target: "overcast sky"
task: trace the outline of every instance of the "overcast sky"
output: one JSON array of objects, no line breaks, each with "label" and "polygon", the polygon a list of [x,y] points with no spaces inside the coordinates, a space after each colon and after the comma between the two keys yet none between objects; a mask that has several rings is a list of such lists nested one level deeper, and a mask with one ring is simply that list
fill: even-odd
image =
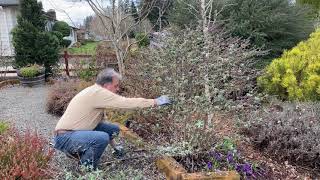
[{"label": "overcast sky", "polygon": [[[74,2],[71,0],[38,0],[42,2],[44,10],[46,11],[50,9],[54,9],[56,11],[57,19],[65,21],[69,24],[74,26],[78,26],[81,22],[82,24],[84,19],[87,16],[94,14],[94,13],[86,1],[78,2]],[[70,18],[68,16],[69,14]]]}]

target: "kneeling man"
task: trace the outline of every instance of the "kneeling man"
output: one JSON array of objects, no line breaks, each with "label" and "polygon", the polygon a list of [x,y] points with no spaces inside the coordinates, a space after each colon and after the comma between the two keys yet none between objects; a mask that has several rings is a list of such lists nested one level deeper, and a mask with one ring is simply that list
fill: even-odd
[{"label": "kneeling man", "polygon": [[156,99],[132,98],[127,98],[116,94],[119,90],[119,82],[122,78],[114,69],[108,68],[99,73],[95,84],[83,90],[74,97],[69,104],[65,112],[55,127],[55,135],[54,139],[55,143],[55,148],[69,155],[74,156],[79,158],[81,164],[96,169],[100,158],[109,143],[116,151],[119,151],[113,140],[114,137],[119,134],[119,127],[116,125],[104,122],[103,117],[105,109],[126,109],[143,108],[170,104],[170,99],[166,96],[161,96]]}]

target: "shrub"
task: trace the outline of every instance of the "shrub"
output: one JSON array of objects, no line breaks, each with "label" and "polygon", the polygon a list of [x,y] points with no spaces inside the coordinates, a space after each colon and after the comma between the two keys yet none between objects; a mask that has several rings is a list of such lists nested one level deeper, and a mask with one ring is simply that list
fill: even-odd
[{"label": "shrub", "polygon": [[272,105],[270,107],[256,112],[252,112],[246,116],[249,118],[245,125],[244,132],[249,136],[251,141],[256,147],[272,156],[272,157],[280,162],[288,161],[294,164],[310,168],[320,173],[320,158],[319,154],[320,150],[320,117],[319,104],[310,103],[298,104],[293,104],[286,103],[282,104]]},{"label": "shrub", "polygon": [[34,64],[36,65],[33,65],[28,67],[24,67],[20,69],[19,74],[23,77],[35,77],[41,73],[42,68],[38,65]]},{"label": "shrub", "polygon": [[59,46],[59,41],[57,37],[48,32],[42,32],[44,33],[39,33],[38,38],[36,44],[36,48],[40,50],[37,53],[37,64],[44,65],[46,71],[46,75],[50,75],[54,66],[57,66],[58,60],[59,60],[58,55],[60,47]]},{"label": "shrub", "polygon": [[42,10],[42,5],[40,1],[39,3],[35,0],[22,0],[20,6],[20,14],[21,14],[18,18],[18,25],[14,28],[12,32],[13,38],[13,44],[15,51],[15,65],[19,68],[27,65],[36,63],[40,65],[44,65],[46,69],[46,74],[50,74],[53,66],[57,64],[58,60],[59,45],[59,41],[57,37],[49,32],[45,32],[45,19],[44,14]]},{"label": "shrub", "polygon": [[139,129],[144,130],[144,135],[148,138],[153,137],[153,143],[166,143],[189,150],[207,150],[216,140],[215,136],[211,128],[212,122],[209,116],[217,110],[225,108],[229,102],[226,97],[228,93],[228,88],[232,89],[236,81],[240,80],[244,80],[242,87],[247,81],[243,72],[247,72],[246,63],[249,63],[252,56],[259,54],[257,50],[249,48],[248,41],[230,37],[224,30],[216,26],[210,28],[209,44],[207,44],[207,49],[210,53],[208,57],[204,57],[204,46],[205,38],[201,30],[194,30],[188,29],[183,32],[172,30],[173,33],[161,39],[162,47],[157,49],[146,48],[139,60],[129,62],[133,64],[128,66],[126,77],[128,77],[125,87],[133,96],[138,95],[146,97],[154,98],[161,94],[169,94],[175,103],[171,106],[158,108],[138,114],[135,120],[139,122]]},{"label": "shrub", "polygon": [[49,163],[53,155],[53,151],[46,146],[47,142],[36,133],[32,133],[28,132],[21,134],[14,128],[10,128],[4,133],[0,134],[0,173],[0,179],[46,179],[50,178],[50,170]]},{"label": "shrub", "polygon": [[135,36],[135,38],[138,42],[139,47],[147,47],[150,43],[150,39],[149,39],[147,34],[143,33],[137,33]]},{"label": "shrub", "polygon": [[69,47],[72,42],[71,41],[71,40],[66,39],[62,39],[61,46],[64,47]]},{"label": "shrub", "polygon": [[283,99],[296,100],[320,100],[320,74],[319,70],[320,66],[320,48],[319,50],[320,42],[320,30],[318,30],[312,34],[309,40],[300,43],[295,47],[289,51],[285,51],[281,58],[275,59],[266,69],[265,74],[258,79],[258,82],[265,92],[279,96]]},{"label": "shrub", "polygon": [[71,27],[70,29],[70,27],[66,22],[62,21],[59,21],[55,22],[55,23],[52,29],[53,31],[57,31],[61,33],[62,33],[63,37],[69,36],[70,34]]},{"label": "shrub", "polygon": [[87,87],[88,87],[94,83],[75,80],[69,80],[71,81],[62,82],[58,82],[51,86],[48,94],[46,106],[47,110],[47,112],[55,115],[62,116],[65,111],[69,103],[76,94]]},{"label": "shrub", "polygon": [[64,37],[62,33],[58,31],[52,31],[51,34],[54,34],[52,35],[56,36],[59,41],[59,43],[62,48],[69,47],[69,46],[72,42],[71,40],[67,39],[63,39],[63,37]]},{"label": "shrub", "polygon": [[63,39],[63,34],[60,32],[56,31],[52,31],[51,33],[56,36],[60,43],[60,45]]}]

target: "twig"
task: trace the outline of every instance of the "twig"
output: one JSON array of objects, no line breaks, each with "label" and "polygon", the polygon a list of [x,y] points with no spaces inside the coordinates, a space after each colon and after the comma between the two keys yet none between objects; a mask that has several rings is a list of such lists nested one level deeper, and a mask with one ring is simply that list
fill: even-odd
[{"label": "twig", "polygon": [[112,161],[104,162],[106,163],[101,163],[101,165],[110,165],[116,163],[120,163],[127,160],[130,160],[142,158],[144,159],[154,157],[152,156],[148,157],[144,155],[142,156],[138,156],[132,157],[121,159],[116,160]]},{"label": "twig", "polygon": [[132,152],[145,152],[149,150],[144,149],[136,149],[138,150],[129,151]]}]

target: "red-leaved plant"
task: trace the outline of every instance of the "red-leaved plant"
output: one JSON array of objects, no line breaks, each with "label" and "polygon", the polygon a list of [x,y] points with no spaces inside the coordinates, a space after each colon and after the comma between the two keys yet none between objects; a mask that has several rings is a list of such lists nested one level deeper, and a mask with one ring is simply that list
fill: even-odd
[{"label": "red-leaved plant", "polygon": [[36,133],[32,133],[28,131],[24,133],[19,133],[15,128],[10,128],[5,132],[0,135],[0,174],[0,179],[39,179],[45,179],[50,178],[49,163],[53,156],[53,150],[45,145],[49,144],[41,137]]}]

